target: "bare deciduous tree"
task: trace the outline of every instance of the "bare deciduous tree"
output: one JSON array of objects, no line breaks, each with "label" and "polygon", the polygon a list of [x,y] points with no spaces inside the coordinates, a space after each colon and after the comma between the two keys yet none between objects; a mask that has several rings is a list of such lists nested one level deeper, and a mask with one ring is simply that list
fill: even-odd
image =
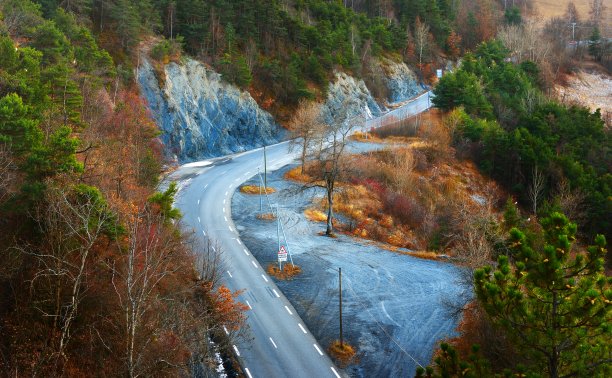
[{"label": "bare deciduous tree", "polygon": [[80,304],[84,298],[87,288],[85,284],[87,270],[93,248],[104,232],[110,213],[94,194],[86,192],[79,192],[51,186],[48,190],[46,202],[35,214],[35,219],[45,237],[41,247],[33,250],[24,249],[23,252],[34,256],[40,265],[31,282],[32,289],[46,293],[46,298],[35,306],[44,316],[52,318],[52,330],[51,336],[52,354],[42,357],[54,362],[56,368],[61,369],[61,362],[66,358],[65,353],[66,348],[71,339],[73,325],[77,317]]},{"label": "bare deciduous tree", "polygon": [[415,51],[418,58],[418,63],[421,67],[424,57],[428,56],[431,45],[430,36],[430,30],[428,25],[424,23],[417,17],[414,28],[414,37]]},{"label": "bare deciduous tree", "polygon": [[172,263],[175,257],[184,251],[181,239],[173,230],[164,227],[162,217],[158,214],[153,213],[150,209],[144,208],[128,222],[128,240],[124,256],[113,262],[111,267],[112,275],[112,283],[117,296],[123,317],[120,327],[124,331],[125,341],[124,355],[125,361],[126,375],[130,377],[137,377],[157,366],[161,362],[159,356],[152,361],[147,358],[151,344],[156,335],[150,329],[157,329],[152,324],[147,325],[148,316],[161,301],[157,289],[161,282],[173,274],[178,269],[178,265]]},{"label": "bare deciduous tree", "polygon": [[534,215],[537,215],[537,211],[538,205],[543,193],[545,186],[545,177],[543,172],[536,165],[533,169],[532,174],[532,180],[530,185],[528,189],[528,196],[532,205],[532,211]]},{"label": "bare deciduous tree", "polygon": [[299,104],[289,125],[293,139],[292,146],[299,146],[300,149],[301,173],[304,174],[307,157],[311,149],[324,131],[324,123],[322,117],[320,104],[313,102],[302,100]]},{"label": "bare deciduous tree", "polygon": [[4,144],[0,144],[0,204],[7,198],[10,193],[13,182],[15,175],[14,171],[15,167],[9,148]]},{"label": "bare deciduous tree", "polygon": [[327,131],[319,139],[317,143],[319,147],[315,157],[316,172],[315,176],[317,180],[322,180],[324,184],[318,186],[323,186],[326,191],[327,202],[328,206],[327,213],[326,230],[325,234],[329,236],[333,235],[333,198],[336,188],[336,184],[342,175],[346,173],[346,167],[343,160],[345,153],[345,149],[350,135],[355,129],[362,128],[365,123],[365,115],[361,113],[354,115],[350,114],[351,108],[355,105],[349,99],[339,104],[338,108],[329,108]]}]

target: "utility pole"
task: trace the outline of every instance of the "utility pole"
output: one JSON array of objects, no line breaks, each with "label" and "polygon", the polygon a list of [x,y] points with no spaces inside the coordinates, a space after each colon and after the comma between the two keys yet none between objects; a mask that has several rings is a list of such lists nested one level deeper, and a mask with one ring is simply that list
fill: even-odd
[{"label": "utility pole", "polygon": [[281,246],[280,241],[280,223],[278,209],[278,204],[276,204],[276,208],[277,228],[277,239],[278,243],[277,252],[277,256],[279,264],[279,269],[281,273],[282,271],[282,263],[280,259],[279,257],[278,259],[278,254],[280,251]]},{"label": "utility pole", "polygon": [[339,268],[339,319],[339,323],[340,343],[340,347],[343,348],[343,333],[342,312],[342,277],[341,268]]},{"label": "utility pole", "polygon": [[264,145],[264,184],[264,190],[267,194],[267,159],[266,150],[266,146]]},{"label": "utility pole", "polygon": [[[259,185],[259,190],[260,208],[260,214],[264,213],[263,212],[263,204],[262,189],[261,185]],[[261,183],[261,176],[259,168],[258,169],[258,175],[260,179],[260,183]]]},{"label": "utility pole", "polygon": [[575,43],[575,30],[576,22],[573,22],[571,23],[572,27],[572,39]]}]

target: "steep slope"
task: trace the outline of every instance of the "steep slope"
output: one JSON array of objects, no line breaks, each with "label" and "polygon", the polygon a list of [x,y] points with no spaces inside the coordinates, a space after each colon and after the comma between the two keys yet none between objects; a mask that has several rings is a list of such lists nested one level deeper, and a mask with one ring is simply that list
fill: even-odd
[{"label": "steep slope", "polygon": [[161,87],[150,62],[145,60],[139,70],[138,79],[143,94],[162,133],[161,137],[168,156],[182,162],[190,161],[201,158],[223,155],[246,150],[278,142],[284,137],[285,132],[274,120],[270,114],[261,109],[248,93],[222,81],[221,75],[207,68],[201,63],[192,59],[186,59],[184,64],[171,63],[165,66],[163,83]]}]

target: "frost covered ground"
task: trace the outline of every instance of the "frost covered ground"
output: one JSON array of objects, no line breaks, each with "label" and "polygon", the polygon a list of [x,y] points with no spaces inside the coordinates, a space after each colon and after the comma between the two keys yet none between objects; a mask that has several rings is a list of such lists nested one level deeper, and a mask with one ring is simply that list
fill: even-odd
[{"label": "frost covered ground", "polygon": [[[302,192],[296,191],[297,186],[281,178],[289,166],[268,175],[268,184],[278,191],[269,197],[273,203],[280,203],[280,217],[284,225],[288,246],[295,262],[304,272],[294,280],[276,282],[322,345],[327,347],[338,335],[338,267],[343,268],[344,338],[358,349],[358,362],[348,367],[345,372],[354,377],[412,377],[418,364],[425,366],[430,362],[434,348],[440,340],[453,336],[458,320],[449,309],[448,303],[461,305],[471,290],[458,283],[459,269],[451,264],[420,259],[387,251],[372,244],[341,235],[335,239],[319,236],[324,224],[308,221],[302,213],[314,196],[323,194],[313,189]],[[276,222],[256,219],[260,204],[258,196],[246,195],[237,191],[232,198],[232,216],[243,241],[263,266],[276,262],[277,240]],[[245,183],[259,185],[258,180]]]}]

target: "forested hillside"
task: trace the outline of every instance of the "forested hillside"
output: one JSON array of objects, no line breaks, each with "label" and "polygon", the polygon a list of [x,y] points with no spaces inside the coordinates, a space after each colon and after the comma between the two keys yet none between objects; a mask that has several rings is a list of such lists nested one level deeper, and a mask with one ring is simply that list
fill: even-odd
[{"label": "forested hillside", "polygon": [[[180,374],[201,368],[216,368],[215,353],[223,351],[229,339],[221,329],[222,322],[229,321],[237,332],[243,319],[242,306],[233,302],[233,294],[217,283],[218,257],[210,249],[195,245],[179,228],[180,213],[171,207],[176,187],[154,194],[160,172],[160,145],[154,140],[158,132],[126,71],[115,65],[110,55],[99,47],[90,29],[60,7],[44,15],[34,2],[20,0],[0,2],[0,228],[0,373],[13,376],[60,376]],[[192,249],[209,250],[208,258],[196,259]],[[217,342],[216,346],[208,343],[210,337]]]}]

